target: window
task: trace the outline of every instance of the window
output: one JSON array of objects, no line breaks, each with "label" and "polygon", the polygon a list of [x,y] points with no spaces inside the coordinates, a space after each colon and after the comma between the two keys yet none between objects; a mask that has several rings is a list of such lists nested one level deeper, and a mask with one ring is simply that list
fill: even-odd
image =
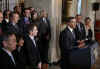
[{"label": "window", "polygon": [[81,12],[82,0],[78,0],[78,5],[77,14],[81,14]]}]

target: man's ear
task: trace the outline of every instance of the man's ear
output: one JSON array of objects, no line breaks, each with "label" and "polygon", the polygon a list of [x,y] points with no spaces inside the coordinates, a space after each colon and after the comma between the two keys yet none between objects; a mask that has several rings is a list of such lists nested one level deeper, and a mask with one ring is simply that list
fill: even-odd
[{"label": "man's ear", "polygon": [[2,41],[3,47],[7,47],[7,41],[3,41],[3,43]]}]

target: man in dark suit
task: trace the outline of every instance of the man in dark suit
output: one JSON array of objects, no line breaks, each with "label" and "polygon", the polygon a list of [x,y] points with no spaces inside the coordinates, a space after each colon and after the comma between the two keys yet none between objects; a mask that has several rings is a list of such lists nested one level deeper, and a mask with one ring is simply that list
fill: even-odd
[{"label": "man in dark suit", "polygon": [[46,12],[44,9],[41,13],[42,18],[41,16],[40,21],[39,31],[40,39],[40,43],[39,47],[41,58],[43,64],[48,64],[48,52],[49,44],[51,37],[51,30],[50,21],[49,21],[47,12]]},{"label": "man in dark suit", "polygon": [[86,38],[85,26],[84,25],[81,20],[82,20],[82,16],[80,15],[76,15],[76,29],[75,27],[76,36],[77,40],[83,41],[82,40],[84,41]]},{"label": "man in dark suit", "polygon": [[7,30],[5,31],[11,31],[17,33],[15,34],[22,33],[22,29],[23,28],[19,27],[19,22],[18,24],[19,18],[19,14],[15,12],[12,12],[10,15],[10,21],[7,25]]},{"label": "man in dark suit", "polygon": [[3,13],[3,18],[4,18],[2,22],[2,26],[3,32],[6,32],[7,28],[8,27],[6,27],[9,22],[9,18],[10,12],[9,10],[5,10]]},{"label": "man in dark suit", "polygon": [[37,44],[36,45],[35,37],[36,37],[38,32],[37,27],[36,25],[30,24],[27,29],[28,34],[26,36],[25,34],[24,43],[24,47],[23,45],[26,55],[27,63],[27,67],[30,69],[41,69],[41,65],[40,56]]},{"label": "man in dark suit", "polygon": [[23,33],[27,34],[26,33],[26,29],[28,25],[32,23],[30,10],[29,8],[25,8],[23,13],[23,17],[21,18],[19,22],[20,22],[19,26],[23,29]]},{"label": "man in dark suit", "polygon": [[[74,30],[76,26],[76,19],[73,17],[69,17],[67,21],[67,25],[68,25],[65,30],[60,33],[60,40],[59,38],[60,43],[61,55],[61,68],[64,69],[68,69],[66,68],[71,69],[72,69],[73,65],[72,67],[73,62],[73,59],[74,58],[78,56],[72,57],[70,56],[74,55],[73,52],[76,52],[78,49],[83,48],[84,48],[84,45],[86,44],[82,43],[80,44],[76,39],[75,31]],[[80,66],[79,64],[77,68]],[[78,51],[77,54],[79,54]],[[74,62],[74,63],[78,63],[76,62]],[[74,69],[76,66],[75,64],[75,66]],[[78,68],[81,69],[83,68]],[[82,52],[81,50],[80,52]],[[80,56],[79,58],[81,58]],[[74,60],[76,60],[75,58]]]},{"label": "man in dark suit", "polygon": [[12,56],[12,51],[16,49],[16,38],[14,33],[8,33],[4,35],[3,38],[2,44],[2,48],[0,48],[0,62],[1,60],[0,65],[0,69],[17,69],[17,64],[15,60],[13,54]]}]

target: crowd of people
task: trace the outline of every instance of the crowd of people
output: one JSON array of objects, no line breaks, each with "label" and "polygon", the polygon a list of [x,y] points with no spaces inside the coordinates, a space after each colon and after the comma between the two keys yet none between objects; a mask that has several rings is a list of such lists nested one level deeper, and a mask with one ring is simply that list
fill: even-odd
[{"label": "crowd of people", "polygon": [[[51,36],[51,27],[50,22],[48,18],[48,13],[44,10],[37,10],[31,7],[27,8],[22,8],[19,6],[15,6],[14,9],[14,11],[6,10],[2,12],[1,10],[0,13],[0,59],[1,63],[0,64],[0,68],[5,69],[45,69],[46,65],[47,64],[49,63],[48,56],[49,40],[50,42]],[[67,27],[61,32],[59,37],[60,37],[59,41],[61,53],[61,58],[60,62],[61,66],[61,69],[73,69],[73,67],[79,69],[90,69],[95,63],[95,59],[90,57],[94,54],[91,54],[91,45],[94,41],[92,40],[93,34],[91,28],[91,19],[88,17],[85,18],[84,23],[82,23],[82,16],[80,15],[76,15],[76,17],[72,17],[66,18],[66,23]],[[75,55],[75,53],[76,52],[80,55]],[[74,59],[73,61],[73,57]]]},{"label": "crowd of people", "polygon": [[45,9],[41,10],[38,10],[32,7],[26,8],[22,8],[19,6],[15,6],[14,9],[14,11],[6,10],[2,12],[1,10],[0,13],[0,59],[1,63],[0,64],[0,68],[5,69],[41,69],[44,65],[49,63],[48,58],[48,54],[49,42],[51,38],[51,29],[50,22],[48,18],[48,14]]}]

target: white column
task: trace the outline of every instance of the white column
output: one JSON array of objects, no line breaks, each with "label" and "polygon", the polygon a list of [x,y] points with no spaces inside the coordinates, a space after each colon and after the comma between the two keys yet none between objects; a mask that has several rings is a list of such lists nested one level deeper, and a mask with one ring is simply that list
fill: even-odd
[{"label": "white column", "polygon": [[51,62],[55,62],[59,60],[60,59],[60,55],[59,44],[58,42],[60,29],[61,19],[61,15],[62,11],[61,13],[62,9],[62,0],[52,0],[51,5],[51,21],[52,33],[52,37],[49,50],[49,58]]},{"label": "white column", "polygon": [[72,13],[71,12],[72,16],[75,16],[77,14],[77,10],[78,2],[77,0],[72,0],[72,11],[71,9]]}]

